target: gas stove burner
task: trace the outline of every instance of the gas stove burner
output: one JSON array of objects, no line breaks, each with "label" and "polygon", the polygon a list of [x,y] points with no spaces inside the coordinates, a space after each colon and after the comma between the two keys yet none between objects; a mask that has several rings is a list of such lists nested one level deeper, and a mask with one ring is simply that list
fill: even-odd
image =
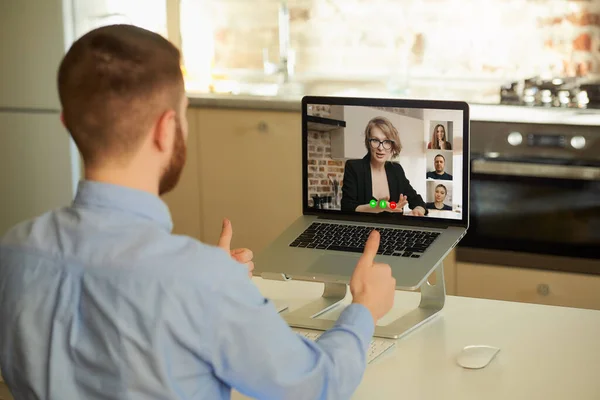
[{"label": "gas stove burner", "polygon": [[[509,82],[501,86],[500,95],[502,104],[547,107],[574,108],[594,108],[598,106],[600,101],[600,82],[593,82],[582,84],[581,78],[571,77],[557,77],[550,79],[543,79],[539,76],[517,81]],[[590,96],[591,92],[595,96]]]}]

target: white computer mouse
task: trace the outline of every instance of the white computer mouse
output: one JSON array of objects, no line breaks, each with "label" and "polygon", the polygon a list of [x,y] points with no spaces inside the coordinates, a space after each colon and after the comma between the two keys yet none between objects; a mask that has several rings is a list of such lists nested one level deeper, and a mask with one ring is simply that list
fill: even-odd
[{"label": "white computer mouse", "polygon": [[478,369],[483,368],[489,364],[490,362],[500,350],[499,348],[485,345],[475,345],[464,347],[457,357],[457,363],[464,368],[473,369]]}]

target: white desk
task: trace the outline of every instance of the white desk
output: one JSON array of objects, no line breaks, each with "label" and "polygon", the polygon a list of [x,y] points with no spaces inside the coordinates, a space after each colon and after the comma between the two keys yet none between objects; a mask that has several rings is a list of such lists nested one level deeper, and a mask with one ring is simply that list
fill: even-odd
[{"label": "white desk", "polygon": [[[448,296],[444,308],[438,317],[397,341],[396,346],[369,365],[353,399],[405,399],[409,400],[437,399],[560,400],[575,399],[579,400],[600,399],[600,311],[566,308]],[[322,292],[322,283],[269,281],[254,277],[253,279],[264,295],[275,300],[288,300],[292,309],[320,296]],[[484,370],[466,370],[455,364],[455,356],[465,345],[488,344],[502,348],[495,358]],[[419,298],[417,293],[397,292],[394,310],[379,323],[384,324],[417,306]],[[333,311],[324,317],[335,319],[340,311]],[[232,399],[247,399],[235,391]],[[349,291],[345,302],[351,300]]]}]

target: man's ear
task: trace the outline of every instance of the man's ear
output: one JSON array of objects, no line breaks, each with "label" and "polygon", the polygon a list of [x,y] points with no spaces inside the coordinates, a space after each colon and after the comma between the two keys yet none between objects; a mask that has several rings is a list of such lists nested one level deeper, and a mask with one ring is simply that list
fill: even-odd
[{"label": "man's ear", "polygon": [[64,118],[64,114],[61,110],[60,117],[60,119],[63,126],[66,128],[66,126]]},{"label": "man's ear", "polygon": [[175,134],[176,126],[176,122],[175,120],[176,114],[174,110],[167,110],[160,116],[155,126],[153,141],[154,141],[156,147],[161,151],[167,151],[172,146],[173,142],[173,135]]}]

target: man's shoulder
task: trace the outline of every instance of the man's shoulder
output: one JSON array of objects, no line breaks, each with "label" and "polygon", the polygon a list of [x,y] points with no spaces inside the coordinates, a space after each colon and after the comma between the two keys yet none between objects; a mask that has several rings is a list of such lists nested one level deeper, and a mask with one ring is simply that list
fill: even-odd
[{"label": "man's shoulder", "polygon": [[[219,279],[223,272],[236,267],[224,250],[187,235],[174,234],[154,224],[142,223],[134,223],[120,227],[109,224],[99,227],[94,224],[95,219],[84,218],[67,207],[47,212],[37,217],[20,222],[8,230],[0,239],[0,246],[6,250],[10,249],[13,257],[29,257],[32,253],[62,265],[79,265],[92,273],[154,276],[160,278],[179,277],[183,279],[197,277],[201,279]],[[83,225],[80,218],[86,221]]]},{"label": "man's shoulder", "polygon": [[23,220],[11,226],[4,234],[0,236],[0,245],[10,246],[11,245],[18,245],[26,243],[36,232],[49,226],[56,220],[56,216],[61,213],[64,209],[58,209],[56,210],[48,211],[38,216]]}]

